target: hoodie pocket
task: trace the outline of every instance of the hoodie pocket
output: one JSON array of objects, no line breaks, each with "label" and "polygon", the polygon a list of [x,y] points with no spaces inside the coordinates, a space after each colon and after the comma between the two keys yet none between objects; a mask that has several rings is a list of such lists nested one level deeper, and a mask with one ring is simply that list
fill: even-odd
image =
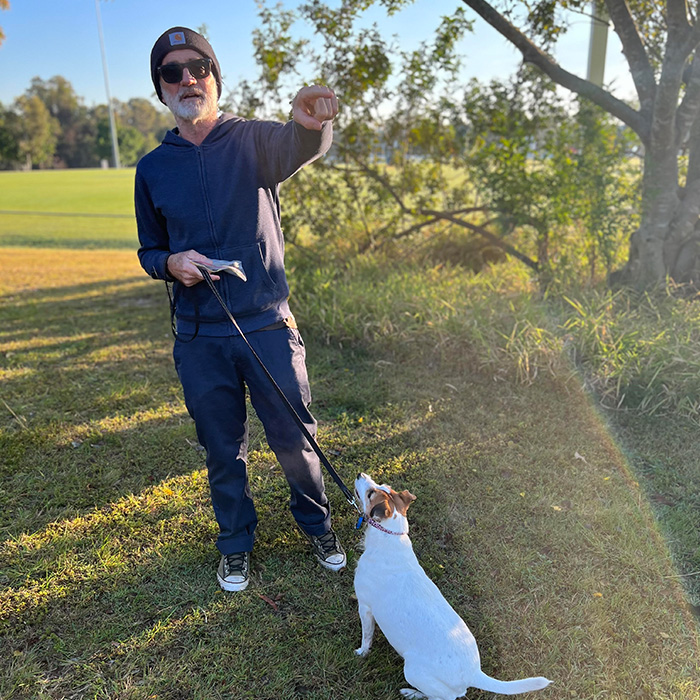
[{"label": "hoodie pocket", "polygon": [[[276,284],[265,263],[264,250],[261,243],[255,243],[250,245],[226,248],[217,255],[208,254],[212,257],[219,257],[226,260],[239,260],[247,277],[246,281],[228,273],[220,273],[220,280],[214,283],[221,294],[234,317],[248,316],[263,312],[273,307],[288,297],[287,284]],[[177,316],[184,320],[196,320],[197,316],[202,323],[219,322],[228,318],[206,283],[200,283],[189,288],[183,288],[177,300]],[[281,277],[284,281],[284,272],[280,267]]]}]

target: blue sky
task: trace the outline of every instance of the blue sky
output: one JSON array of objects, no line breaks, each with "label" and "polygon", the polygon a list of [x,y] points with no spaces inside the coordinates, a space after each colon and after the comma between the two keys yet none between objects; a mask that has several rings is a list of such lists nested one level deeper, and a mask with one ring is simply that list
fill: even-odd
[{"label": "blue sky", "polygon": [[[253,79],[257,76],[250,34],[259,23],[256,0],[101,0],[100,6],[112,97],[125,101],[133,97],[152,97],[154,93],[149,74],[149,54],[155,39],[167,28],[178,24],[195,28],[205,24],[229,89],[242,79]],[[65,77],[88,106],[106,102],[106,96],[94,0],[11,0],[10,11],[0,12],[0,21],[7,38],[0,48],[0,68],[3,78],[0,102],[7,105],[26,90],[35,75],[45,80],[57,75]],[[441,16],[452,14],[462,3],[458,0],[417,0],[413,5],[391,18],[379,7],[369,10],[367,22],[377,22],[384,33],[401,36],[401,46],[407,49],[430,37]],[[484,79],[511,74],[519,63],[519,53],[483,22],[477,22],[474,34],[467,34],[462,46],[466,77],[475,76]],[[559,57],[564,67],[583,76],[585,72],[590,23],[582,17],[576,19],[571,32],[559,51]],[[612,34],[608,55],[606,80],[617,76],[618,94],[625,98],[631,94],[619,48]],[[283,0],[286,7],[296,6],[300,0]]]}]

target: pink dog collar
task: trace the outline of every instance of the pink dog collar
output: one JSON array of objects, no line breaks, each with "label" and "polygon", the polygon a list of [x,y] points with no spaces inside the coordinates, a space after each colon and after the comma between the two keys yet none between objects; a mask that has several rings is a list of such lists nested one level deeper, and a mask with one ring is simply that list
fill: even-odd
[{"label": "pink dog collar", "polygon": [[367,519],[368,524],[385,533],[392,535],[403,535],[408,533],[402,532],[397,532],[391,531],[385,528],[378,522],[371,518]]}]

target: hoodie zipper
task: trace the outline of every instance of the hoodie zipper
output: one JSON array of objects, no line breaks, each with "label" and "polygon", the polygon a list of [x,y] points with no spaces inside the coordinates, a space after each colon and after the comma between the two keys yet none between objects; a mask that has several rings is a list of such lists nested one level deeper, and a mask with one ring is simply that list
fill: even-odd
[{"label": "hoodie zipper", "polygon": [[[200,146],[195,146],[198,161],[200,180],[200,185],[202,190],[208,224],[209,228],[210,236],[216,252],[216,257],[220,259],[222,255],[217,236],[213,218],[211,205],[206,185],[204,156]],[[222,284],[220,287],[220,291],[228,306],[230,303],[228,292],[228,285]]]},{"label": "hoodie zipper", "polygon": [[221,258],[221,255],[212,214],[211,205],[206,184],[204,159],[201,147],[197,146],[195,148],[197,154],[200,179],[200,185],[202,190],[206,213],[209,226],[210,235],[215,248],[217,257]]}]

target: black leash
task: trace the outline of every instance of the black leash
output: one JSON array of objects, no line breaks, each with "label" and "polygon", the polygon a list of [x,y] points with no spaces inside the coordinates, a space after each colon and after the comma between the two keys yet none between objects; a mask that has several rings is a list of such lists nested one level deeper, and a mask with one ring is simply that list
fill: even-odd
[{"label": "black leash", "polygon": [[362,518],[362,512],[356,502],[353,494],[344,483],[323,452],[315,438],[311,434],[294,408],[244,334],[216,288],[207,269],[197,265],[210,289],[254,357],[267,377],[293,419],[328,472],[342,492],[349,504],[354,506]]}]

